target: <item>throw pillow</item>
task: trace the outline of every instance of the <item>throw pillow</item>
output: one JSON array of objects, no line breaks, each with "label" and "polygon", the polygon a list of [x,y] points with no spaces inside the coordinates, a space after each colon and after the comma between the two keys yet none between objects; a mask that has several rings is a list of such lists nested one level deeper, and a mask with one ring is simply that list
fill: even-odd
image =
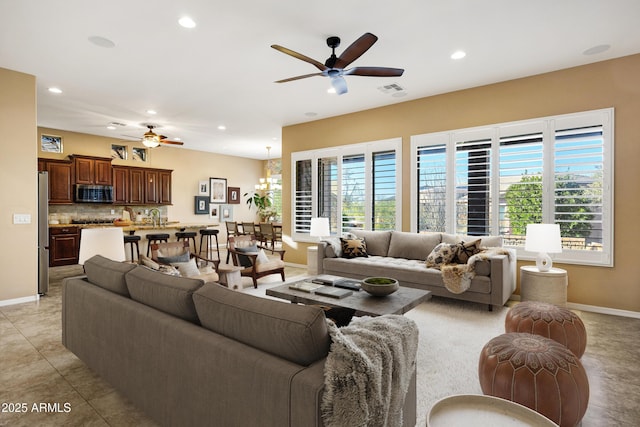
[{"label": "throw pillow", "polygon": [[[244,247],[236,247],[235,250],[240,253],[249,253],[254,254],[258,253],[257,245],[253,244],[255,245]],[[251,258],[245,255],[238,255],[238,259],[240,266],[245,267],[251,267],[252,263]]]},{"label": "throw pillow", "polygon": [[165,264],[170,264],[176,262],[188,262],[190,258],[190,253],[186,250],[185,253],[179,255],[169,256],[161,256],[159,252],[158,255],[158,261]]},{"label": "throw pillow", "polygon": [[265,249],[260,249],[259,253],[258,251],[258,256],[256,260],[256,263],[257,265],[269,262],[269,260],[264,250]]},{"label": "throw pillow", "polygon": [[426,260],[426,267],[431,268],[439,268],[443,265],[452,263],[457,253],[457,246],[459,245],[444,243],[438,243],[428,256]]},{"label": "throw pillow", "polygon": [[366,246],[365,238],[357,238],[351,239],[345,238],[341,238],[342,253],[342,257],[345,258],[368,257]]},{"label": "throw pillow", "polygon": [[477,239],[477,240],[466,242],[463,241],[456,245],[457,249],[456,255],[454,261],[459,264],[466,264],[471,256],[475,255],[481,251],[480,247],[481,239]]},{"label": "throw pillow", "polygon": [[177,262],[171,263],[172,266],[177,268],[180,273],[181,277],[190,277],[199,276],[200,272],[197,266],[194,258],[192,258],[187,262]]},{"label": "throw pillow", "polygon": [[159,264],[146,256],[142,254],[140,254],[139,259],[139,263],[154,270],[159,270],[160,267]]}]

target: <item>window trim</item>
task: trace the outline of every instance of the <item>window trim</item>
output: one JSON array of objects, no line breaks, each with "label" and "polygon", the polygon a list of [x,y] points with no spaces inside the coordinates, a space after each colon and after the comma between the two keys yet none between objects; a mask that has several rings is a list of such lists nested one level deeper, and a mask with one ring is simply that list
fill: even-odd
[{"label": "window trim", "polygon": [[[365,154],[365,168],[368,179],[365,180],[365,197],[367,201],[365,208],[366,222],[365,229],[370,229],[371,208],[370,204],[373,190],[370,174],[372,166],[372,155],[377,152],[395,150],[395,161],[397,181],[395,194],[397,199],[395,218],[396,230],[401,230],[402,222],[402,137],[389,139],[309,150],[291,153],[291,236],[294,241],[307,242],[317,242],[317,238],[312,238],[306,233],[296,233],[296,208],[295,203],[296,181],[296,162],[306,160],[311,160],[312,176],[312,213],[318,212],[318,159],[334,157],[338,159],[338,169],[337,186],[341,196],[342,182],[342,158],[346,156]],[[338,201],[339,212],[342,212],[342,196]]]},{"label": "window trim", "polygon": [[[543,136],[544,187],[543,202],[543,222],[553,222],[554,216],[553,190],[554,184],[553,177],[555,169],[554,159],[555,130],[583,126],[591,120],[591,125],[602,124],[603,152],[603,172],[602,233],[603,251],[565,250],[560,254],[552,254],[554,262],[573,264],[613,267],[614,259],[614,108],[602,109],[517,121],[411,136],[410,143],[410,230],[417,233],[418,215],[418,148],[430,145],[444,144],[447,150],[447,171],[446,233],[455,233],[455,205],[454,201],[455,179],[455,141],[465,138],[491,135],[493,147],[499,147],[492,151],[491,168],[491,186],[496,196],[492,202],[491,235],[499,235],[499,165],[499,148],[500,138],[510,134],[511,128],[524,129],[536,128],[541,129]],[[518,259],[535,260],[535,255],[519,246],[512,246],[517,251]]]}]

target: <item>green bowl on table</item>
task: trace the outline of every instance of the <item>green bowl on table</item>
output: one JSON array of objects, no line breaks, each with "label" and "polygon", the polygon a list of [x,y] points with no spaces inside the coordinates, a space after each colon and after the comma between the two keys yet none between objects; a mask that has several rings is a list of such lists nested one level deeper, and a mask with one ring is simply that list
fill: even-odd
[{"label": "green bowl on table", "polygon": [[393,293],[398,290],[399,284],[397,280],[392,278],[384,277],[370,277],[363,280],[361,284],[361,288],[370,294],[374,296],[385,296]]}]

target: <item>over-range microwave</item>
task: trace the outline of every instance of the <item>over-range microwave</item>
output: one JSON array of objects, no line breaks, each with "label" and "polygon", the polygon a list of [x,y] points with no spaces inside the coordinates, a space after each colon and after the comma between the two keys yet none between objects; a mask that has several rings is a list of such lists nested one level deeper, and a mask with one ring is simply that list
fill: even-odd
[{"label": "over-range microwave", "polygon": [[80,203],[113,203],[113,186],[103,185],[98,185],[76,184],[75,187],[75,194],[74,201]]}]

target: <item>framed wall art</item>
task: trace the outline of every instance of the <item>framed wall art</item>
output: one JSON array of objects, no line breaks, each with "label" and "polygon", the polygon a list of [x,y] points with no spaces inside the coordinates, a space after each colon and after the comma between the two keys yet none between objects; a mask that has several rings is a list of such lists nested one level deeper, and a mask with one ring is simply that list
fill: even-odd
[{"label": "framed wall art", "polygon": [[209,204],[209,206],[208,210],[210,219],[213,220],[218,221],[219,219],[219,213],[220,205],[216,204]]},{"label": "framed wall art", "polygon": [[195,214],[208,214],[209,212],[209,200],[208,196],[195,196],[195,206],[194,210]]},{"label": "framed wall art", "polygon": [[198,195],[203,196],[209,196],[209,181],[207,180],[200,180],[198,186]]},{"label": "framed wall art", "polygon": [[211,177],[209,180],[210,203],[227,203],[227,182],[226,178],[215,178]]},{"label": "framed wall art", "polygon": [[220,206],[220,221],[222,222],[233,221],[233,206],[229,204],[225,204]]},{"label": "framed wall art", "polygon": [[240,202],[240,188],[238,187],[228,187],[228,199],[227,203],[232,204],[239,204]]},{"label": "framed wall art", "polygon": [[63,140],[61,136],[57,136],[51,135],[41,134],[41,151],[45,152],[58,153],[63,153]]}]

